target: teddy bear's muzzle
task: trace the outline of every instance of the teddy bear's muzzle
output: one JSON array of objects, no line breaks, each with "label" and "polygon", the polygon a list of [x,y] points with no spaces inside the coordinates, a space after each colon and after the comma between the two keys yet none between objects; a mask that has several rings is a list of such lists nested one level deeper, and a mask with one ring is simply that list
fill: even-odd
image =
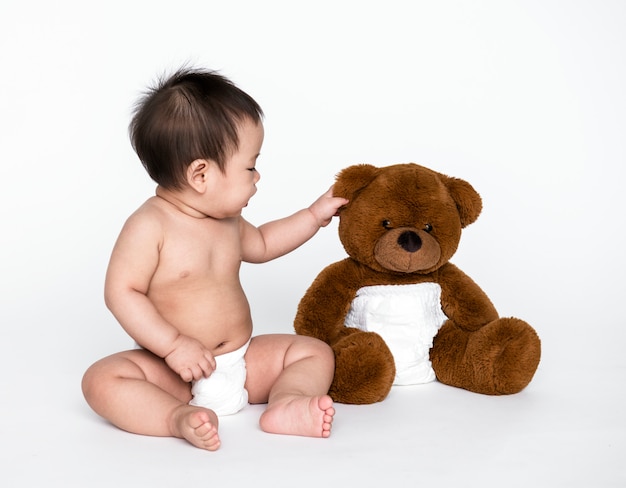
[{"label": "teddy bear's muzzle", "polygon": [[416,232],[412,231],[405,231],[398,237],[397,241],[400,246],[405,250],[412,253],[418,251],[422,246],[422,240]]},{"label": "teddy bear's muzzle", "polygon": [[409,273],[428,270],[437,265],[441,255],[441,248],[437,240],[426,231],[409,227],[391,229],[383,235],[375,245],[374,256],[379,265],[388,270],[405,273]]}]

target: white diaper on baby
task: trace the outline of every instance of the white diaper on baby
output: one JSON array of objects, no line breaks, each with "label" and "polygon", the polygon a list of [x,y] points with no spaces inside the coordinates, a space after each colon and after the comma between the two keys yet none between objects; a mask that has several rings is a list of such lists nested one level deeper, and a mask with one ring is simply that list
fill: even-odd
[{"label": "white diaper on baby", "polygon": [[235,414],[243,408],[248,402],[248,391],[244,388],[246,377],[246,367],[244,357],[250,342],[249,340],[245,345],[234,351],[215,357],[216,367],[210,377],[201,379],[193,382],[191,390],[193,397],[189,404],[211,409],[219,416]]},{"label": "white diaper on baby", "polygon": [[345,326],[378,333],[383,338],[393,355],[396,367],[395,385],[404,385],[426,383],[436,379],[429,356],[434,337],[446,319],[440,304],[441,288],[437,283],[422,283],[406,285],[381,285],[364,287],[358,290],[345,320]]}]

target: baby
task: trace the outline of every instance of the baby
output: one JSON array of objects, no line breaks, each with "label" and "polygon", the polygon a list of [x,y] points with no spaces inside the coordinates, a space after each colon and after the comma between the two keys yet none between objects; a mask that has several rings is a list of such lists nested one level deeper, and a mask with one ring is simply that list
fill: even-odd
[{"label": "baby", "polygon": [[218,416],[234,413],[246,404],[268,404],[260,418],[260,426],[265,432],[316,437],[329,437],[335,410],[327,393],[334,374],[334,354],[327,344],[317,339],[290,334],[252,336],[251,312],[239,278],[240,262],[262,263],[295,250],[329,222],[347,200],[332,196],[332,187],[308,208],[256,228],[240,215],[254,194],[260,177],[256,167],[264,136],[261,107],[248,95],[218,73],[183,68],[168,79],[161,81],[139,102],[129,129],[133,146],[150,177],[157,183],[156,193],[128,218],[114,247],[106,275],[105,302],[118,321],[140,347],[103,358],[86,371],[82,384],[85,398],[94,411],[120,428],[137,434],[182,437],[195,446],[209,450],[219,449]]}]

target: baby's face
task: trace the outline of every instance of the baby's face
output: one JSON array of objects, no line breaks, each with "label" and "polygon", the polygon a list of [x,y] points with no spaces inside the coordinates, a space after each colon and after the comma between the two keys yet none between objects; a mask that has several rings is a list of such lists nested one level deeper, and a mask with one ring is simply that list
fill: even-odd
[{"label": "baby's face", "polygon": [[260,176],[256,168],[256,164],[262,145],[264,137],[264,129],[262,123],[255,123],[251,120],[247,120],[240,125],[238,132],[239,147],[227,160],[225,173],[221,173],[215,165],[211,165],[217,171],[212,171],[211,179],[212,187],[209,193],[214,197],[219,196],[221,211],[225,216],[232,216],[239,215],[256,191],[256,184],[259,180]]}]

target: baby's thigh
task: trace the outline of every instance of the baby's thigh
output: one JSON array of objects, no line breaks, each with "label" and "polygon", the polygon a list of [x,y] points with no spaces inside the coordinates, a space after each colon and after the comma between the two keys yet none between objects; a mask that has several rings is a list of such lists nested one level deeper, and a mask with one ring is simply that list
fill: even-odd
[{"label": "baby's thigh", "polygon": [[191,398],[191,391],[190,384],[183,381],[166,363],[163,359],[144,349],[135,349],[117,353],[100,360],[91,367],[86,376],[91,376],[93,381],[100,383],[108,378],[116,379],[145,381],[158,387],[183,402],[188,402]]},{"label": "baby's thigh", "polygon": [[129,352],[140,353],[139,359],[146,381],[159,387],[182,401],[186,403],[191,399],[191,384],[185,381],[168,366],[164,359],[144,349]]},{"label": "baby's thigh", "polygon": [[284,368],[284,360],[286,352],[293,342],[292,336],[279,334],[253,336],[245,355],[246,369],[246,380],[245,387],[248,392],[249,398],[249,402],[253,404],[260,403],[266,403],[272,386]]},{"label": "baby's thigh", "polygon": [[329,356],[331,362],[333,357],[332,351],[326,343],[310,337],[292,334],[270,334],[253,337],[246,353],[245,358],[247,374],[245,387],[249,393],[249,403],[267,403],[270,391],[274,384],[285,368],[303,358],[311,356]]}]

